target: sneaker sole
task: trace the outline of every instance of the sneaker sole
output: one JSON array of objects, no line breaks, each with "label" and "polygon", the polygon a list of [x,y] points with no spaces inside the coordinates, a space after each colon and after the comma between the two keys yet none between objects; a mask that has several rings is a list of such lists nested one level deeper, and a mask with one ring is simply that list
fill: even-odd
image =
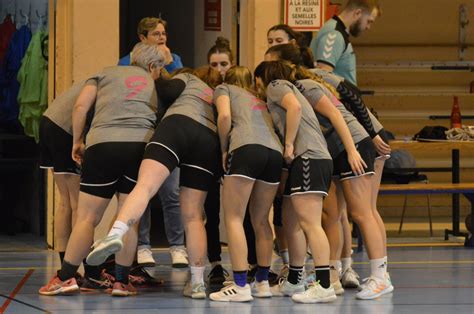
[{"label": "sneaker sole", "polygon": [[137,263],[138,266],[143,267],[155,267],[156,265],[156,263],[154,262],[150,262],[146,263]]},{"label": "sneaker sole", "polygon": [[78,285],[72,285],[72,286],[61,288],[57,290],[53,291],[49,291],[43,292],[39,291],[39,294],[48,296],[59,295],[71,295],[80,292],[80,289]]},{"label": "sneaker sole", "polygon": [[194,299],[206,299],[206,294],[204,293],[196,293],[194,294],[189,295],[185,294],[182,294],[186,297]]},{"label": "sneaker sole", "polygon": [[252,296],[243,298],[227,299],[213,299],[210,295],[210,300],[217,302],[249,302],[253,300],[253,298]]},{"label": "sneaker sole", "polygon": [[265,292],[267,293],[252,293],[252,296],[258,298],[270,298],[274,295],[270,292]]},{"label": "sneaker sole", "polygon": [[173,266],[171,267],[176,268],[186,268],[190,265],[187,263],[175,263],[171,265]]},{"label": "sneaker sole", "polygon": [[318,299],[313,299],[305,300],[307,299],[299,300],[292,298],[293,301],[297,303],[311,304],[318,303],[327,303],[335,301],[337,298],[337,296],[335,295],[324,298]]},{"label": "sneaker sole", "polygon": [[137,292],[133,292],[118,290],[112,290],[111,295],[115,297],[125,297],[132,296],[137,294]]},{"label": "sneaker sole", "polygon": [[105,262],[108,257],[113,254],[120,251],[121,250],[123,246],[121,241],[113,241],[115,242],[111,242],[106,246],[104,246],[101,250],[93,251],[88,255],[86,260],[87,264],[94,266],[96,266],[100,265]]},{"label": "sneaker sole", "polygon": [[360,300],[372,300],[380,297],[386,294],[390,293],[395,289],[393,288],[395,287],[391,286],[389,287],[388,287],[382,291],[374,295],[370,296],[367,297],[363,296],[356,295],[356,298]]}]

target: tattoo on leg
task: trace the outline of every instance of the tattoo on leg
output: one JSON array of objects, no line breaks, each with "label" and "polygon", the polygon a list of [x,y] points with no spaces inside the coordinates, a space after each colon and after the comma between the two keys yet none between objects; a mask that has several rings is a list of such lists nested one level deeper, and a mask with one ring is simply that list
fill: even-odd
[{"label": "tattoo on leg", "polygon": [[134,219],[130,219],[129,221],[128,219],[127,226],[130,227],[135,224],[136,220]]}]

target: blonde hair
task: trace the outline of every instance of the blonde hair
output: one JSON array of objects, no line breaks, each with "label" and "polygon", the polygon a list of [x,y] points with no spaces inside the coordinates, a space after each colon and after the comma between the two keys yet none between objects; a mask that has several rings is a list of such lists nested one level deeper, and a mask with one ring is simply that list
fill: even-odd
[{"label": "blonde hair", "polygon": [[343,10],[347,10],[346,9],[351,11],[357,9],[361,9],[370,14],[375,8],[377,11],[377,16],[381,16],[382,12],[379,4],[379,0],[348,0],[346,4],[343,9]]},{"label": "blonde hair", "polygon": [[137,34],[138,36],[142,35],[146,37],[147,37],[149,31],[150,31],[154,30],[157,26],[158,24],[162,24],[166,30],[167,25],[166,21],[160,18],[152,17],[146,17],[142,19],[141,19],[138,25],[137,30]]},{"label": "blonde hair", "polygon": [[160,68],[164,67],[165,63],[165,58],[161,51],[158,49],[157,45],[152,45],[140,42],[135,45],[132,51],[131,56],[131,65],[138,66],[148,71],[149,64],[153,68],[159,67]]},{"label": "blonde hair", "polygon": [[237,86],[242,88],[255,95],[256,93],[253,87],[253,82],[252,75],[249,69],[245,67],[241,66],[232,66],[226,73],[224,78],[224,82],[228,84]]}]

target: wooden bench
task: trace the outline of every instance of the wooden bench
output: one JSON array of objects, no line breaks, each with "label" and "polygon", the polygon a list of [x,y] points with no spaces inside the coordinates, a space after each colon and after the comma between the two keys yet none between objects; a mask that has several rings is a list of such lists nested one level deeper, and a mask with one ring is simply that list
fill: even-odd
[{"label": "wooden bench", "polygon": [[[462,194],[471,202],[471,226],[474,225],[474,183],[432,183],[422,184],[415,183],[417,184],[382,184],[380,187],[379,194],[382,195],[411,194]],[[474,237],[466,233],[461,234],[466,237],[465,246],[474,247]],[[459,214],[453,214],[453,230],[459,230]],[[451,232],[451,230],[445,230],[445,240],[448,240],[448,236]]]}]

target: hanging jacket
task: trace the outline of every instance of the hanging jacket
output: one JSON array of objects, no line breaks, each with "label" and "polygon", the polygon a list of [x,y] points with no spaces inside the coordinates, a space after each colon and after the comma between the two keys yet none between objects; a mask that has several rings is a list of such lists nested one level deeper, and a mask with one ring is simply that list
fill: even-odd
[{"label": "hanging jacket", "polygon": [[2,24],[0,24],[0,64],[2,63],[10,42],[14,33],[15,33],[16,29],[15,25],[12,20],[11,15],[7,15],[4,20]]},{"label": "hanging jacket", "polygon": [[27,49],[31,39],[31,31],[27,26],[23,26],[14,33],[8,47],[4,62],[0,67],[0,125],[9,124],[17,122],[19,109],[17,101],[17,97],[19,89],[19,83],[17,80],[17,75],[21,65],[21,61]]},{"label": "hanging jacket", "polygon": [[48,78],[48,65],[46,60],[42,54],[42,44],[43,40],[48,34],[43,31],[37,31],[32,38],[30,44],[22,61],[21,67],[18,73],[17,78],[20,84],[20,88],[17,99],[20,107],[19,120],[23,127],[26,135],[34,137],[37,142],[39,141],[39,125],[40,119],[47,106],[47,94],[48,88],[47,84]]}]

